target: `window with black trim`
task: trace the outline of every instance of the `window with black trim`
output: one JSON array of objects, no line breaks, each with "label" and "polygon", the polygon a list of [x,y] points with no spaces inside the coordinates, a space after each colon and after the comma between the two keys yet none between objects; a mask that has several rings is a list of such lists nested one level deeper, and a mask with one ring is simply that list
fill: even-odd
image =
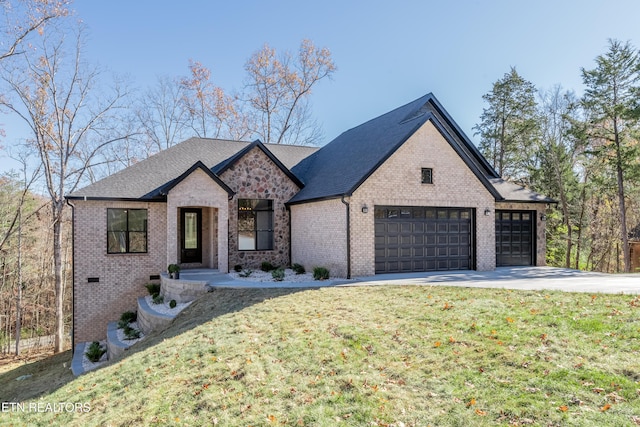
[{"label": "window with black trim", "polygon": [[433,184],[433,172],[432,168],[422,168],[421,171],[422,183],[425,184]]},{"label": "window with black trim", "polygon": [[147,223],[148,219],[147,209],[129,209],[107,208],[107,251],[109,254],[128,253],[147,253]]},{"label": "window with black trim", "polygon": [[264,199],[238,199],[238,250],[248,251],[253,250],[273,250],[273,201]]}]

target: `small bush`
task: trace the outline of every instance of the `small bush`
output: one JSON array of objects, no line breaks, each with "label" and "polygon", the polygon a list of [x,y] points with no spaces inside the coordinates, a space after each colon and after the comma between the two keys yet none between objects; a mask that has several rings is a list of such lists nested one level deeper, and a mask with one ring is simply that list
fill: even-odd
[{"label": "small bush", "polygon": [[129,321],[120,319],[118,322],[118,329],[125,329],[127,326],[128,328],[130,323]]},{"label": "small bush", "polygon": [[131,340],[140,338],[142,332],[138,330],[127,325],[123,330],[124,335],[126,340]]},{"label": "small bush", "polygon": [[300,265],[302,264],[294,263],[291,268],[292,268],[296,275],[304,274],[306,272],[304,266]]},{"label": "small bush", "polygon": [[165,301],[164,300],[163,296],[158,294],[158,295],[153,296],[153,303],[156,304],[161,304]]},{"label": "small bush", "polygon": [[314,280],[325,280],[329,279],[329,271],[327,268],[323,267],[315,267],[313,270],[313,276]]},{"label": "small bush", "polygon": [[154,297],[160,294],[161,285],[156,283],[149,283],[145,285],[145,286],[151,296]]},{"label": "small bush", "polygon": [[174,308],[176,307],[177,303],[175,299],[172,299],[169,304],[169,307],[173,309]]},{"label": "small bush", "polygon": [[261,270],[265,272],[269,272],[275,270],[276,268],[274,265],[267,261],[265,261],[261,263]]},{"label": "small bush", "polygon": [[271,271],[272,277],[275,281],[283,281],[285,276],[285,272],[283,268],[279,268]]},{"label": "small bush", "polygon": [[240,272],[242,271],[242,265],[238,264],[234,265],[234,271],[239,273]]},{"label": "small bush", "polygon": [[245,278],[250,277],[253,272],[253,270],[249,269],[244,269],[240,274],[239,272],[239,276]]},{"label": "small bush", "polygon": [[125,321],[128,323],[132,323],[136,321],[137,319],[137,312],[127,311],[123,313],[120,318],[121,321]]},{"label": "small bush", "polygon": [[89,346],[85,354],[90,361],[94,363],[98,362],[107,350],[101,346],[98,341],[93,341]]}]

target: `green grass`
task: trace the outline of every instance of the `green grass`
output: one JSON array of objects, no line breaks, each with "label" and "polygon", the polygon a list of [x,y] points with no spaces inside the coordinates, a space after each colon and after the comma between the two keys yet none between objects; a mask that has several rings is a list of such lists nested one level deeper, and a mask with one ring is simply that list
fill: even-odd
[{"label": "green grass", "polygon": [[[640,299],[633,296],[573,294],[567,293],[407,286],[335,288],[312,290],[218,290],[195,302],[164,332],[151,335],[133,348],[127,357],[74,380],[39,398],[41,402],[90,403],[90,413],[0,413],[0,423],[19,425],[92,425],[351,426],[448,426],[541,425],[612,426],[633,425],[640,420]],[[0,383],[11,380],[11,372],[0,376]],[[12,397],[0,390],[2,401]]]}]

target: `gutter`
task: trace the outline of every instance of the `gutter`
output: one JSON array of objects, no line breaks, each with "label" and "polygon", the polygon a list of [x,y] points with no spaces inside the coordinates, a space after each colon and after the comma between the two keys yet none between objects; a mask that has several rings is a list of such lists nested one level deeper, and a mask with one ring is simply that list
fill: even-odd
[{"label": "gutter", "polygon": [[347,279],[351,279],[351,260],[350,258],[351,252],[350,235],[351,237],[350,228],[350,204],[345,201],[345,196],[344,193],[341,197],[341,201],[346,207],[346,236],[347,242],[346,240],[347,262]]},{"label": "gutter", "polygon": [[75,206],[70,202],[69,198],[66,198],[67,205],[71,207],[72,211],[72,329],[71,327],[72,355],[75,351],[75,322],[76,318],[75,307],[76,309],[75,300]]}]

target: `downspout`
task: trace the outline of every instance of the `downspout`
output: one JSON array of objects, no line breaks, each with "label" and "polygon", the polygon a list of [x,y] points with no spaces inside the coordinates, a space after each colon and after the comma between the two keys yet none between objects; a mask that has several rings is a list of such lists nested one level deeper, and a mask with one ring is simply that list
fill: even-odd
[{"label": "downspout", "polygon": [[350,254],[351,250],[350,237],[351,233],[350,232],[350,204],[345,201],[345,196],[344,193],[341,197],[341,201],[346,207],[346,235],[347,243],[346,247],[347,257],[347,279],[351,279],[351,263]]},{"label": "downspout", "polygon": [[289,254],[288,258],[288,265],[291,266],[292,264],[292,231],[291,216],[291,212],[290,207],[285,204],[285,208],[288,213],[289,218],[288,219],[288,250]]},{"label": "downspout", "polygon": [[73,354],[75,350],[75,322],[76,318],[75,307],[75,206],[70,203],[69,199],[66,200],[67,205],[71,207],[72,211],[72,322],[71,335],[72,345],[71,349]]},{"label": "downspout", "polygon": [[[232,204],[232,200],[234,199],[234,195],[228,195],[227,214],[227,272],[231,272],[231,263],[230,256],[231,252],[230,241],[231,243],[230,234],[231,230],[230,225],[230,217],[232,209],[230,208]],[[218,268],[220,268],[220,260],[218,259],[218,264]],[[237,209],[234,205],[233,209]],[[218,258],[220,257],[220,254],[218,254]]]}]

